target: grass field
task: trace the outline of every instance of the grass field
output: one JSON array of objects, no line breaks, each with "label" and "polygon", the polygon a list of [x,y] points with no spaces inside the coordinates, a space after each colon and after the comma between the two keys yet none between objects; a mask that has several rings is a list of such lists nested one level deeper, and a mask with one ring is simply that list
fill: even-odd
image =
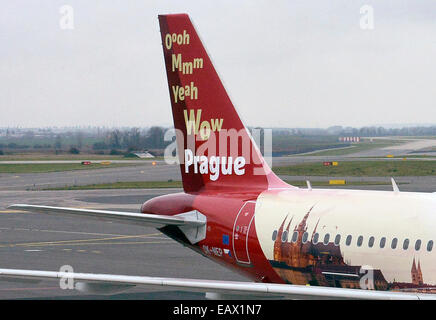
[{"label": "grass field", "polygon": [[[346,182],[346,185],[356,186],[371,185],[388,185],[392,184],[390,182],[370,181],[349,181],[351,182]],[[285,180],[285,182],[294,186],[300,187],[304,187],[308,186],[306,181],[298,180]],[[330,184],[329,185],[329,181],[311,181],[311,185],[312,187],[323,186],[321,187],[334,186]],[[335,185],[336,187],[340,187],[342,185]],[[399,182],[398,185],[400,184]]]},{"label": "grass field", "polygon": [[55,188],[49,188],[46,190],[84,190],[107,189],[138,189],[171,188],[182,188],[182,181],[141,181],[139,182],[121,182],[102,184],[95,184],[79,186],[70,186]]},{"label": "grass field", "polygon": [[162,159],[164,157],[146,158],[141,158],[133,157],[135,158],[124,157],[124,155],[108,155],[86,154],[61,154],[57,155],[53,154],[27,153],[22,154],[4,155],[0,155],[0,161],[34,161],[69,160],[142,160],[146,161]]},{"label": "grass field", "polygon": [[57,164],[59,163],[53,164],[0,164],[0,173],[12,173],[16,174],[29,173],[38,173],[57,172],[77,170],[82,170],[99,169],[110,168],[136,165],[134,164],[127,163],[125,164],[119,163],[106,165],[100,164],[83,165],[79,163],[77,164]]},{"label": "grass field", "polygon": [[348,146],[348,143],[344,144],[344,143],[339,142],[336,136],[310,135],[305,136],[283,135],[273,135],[272,142],[272,154],[283,155],[296,154],[318,150],[332,148],[337,148],[341,147]]},{"label": "grass field", "polygon": [[[144,189],[167,188],[182,188],[182,181],[144,181],[142,182],[121,182],[102,184],[97,184],[78,186],[70,186],[55,188],[49,188],[45,190],[85,190],[108,189]],[[370,181],[368,182],[350,182],[346,185],[389,185],[389,182]],[[302,187],[306,187],[306,181],[299,180],[297,181],[285,181],[294,186]],[[314,181],[310,183],[313,187],[320,186],[330,186],[328,181]]]},{"label": "grass field", "polygon": [[[405,155],[400,155],[392,158],[401,159],[405,160],[404,159],[408,160],[413,159],[426,159],[435,158],[436,160],[436,154],[434,155],[429,154],[423,155],[416,155],[409,154]],[[388,157],[384,156],[368,156],[366,157],[358,157],[360,158],[379,159],[385,159]]]},{"label": "grass field", "polygon": [[[57,134],[55,134],[51,137],[28,136],[12,137],[0,137],[0,144],[9,145],[7,144],[14,143],[20,145],[25,145],[31,148],[36,145],[54,145],[57,139],[56,138]],[[65,146],[76,145],[78,144],[78,140],[77,135],[73,134],[62,134],[61,144]],[[92,146],[92,144],[96,142],[100,142],[104,140],[104,138],[93,137],[89,137],[83,136],[81,141],[82,145]]]},{"label": "grass field", "polygon": [[353,144],[349,147],[345,148],[340,148],[322,151],[306,154],[300,156],[328,156],[347,155],[374,149],[388,147],[404,143],[404,141],[398,140],[381,140],[378,139],[371,142],[368,140],[363,140],[363,142]]},{"label": "grass field", "polygon": [[273,171],[277,174],[281,175],[314,176],[357,176],[361,177],[368,176],[427,176],[436,175],[436,161],[402,160],[393,160],[389,161],[359,161],[339,162],[339,166],[323,166],[323,162],[293,165],[273,168]]}]

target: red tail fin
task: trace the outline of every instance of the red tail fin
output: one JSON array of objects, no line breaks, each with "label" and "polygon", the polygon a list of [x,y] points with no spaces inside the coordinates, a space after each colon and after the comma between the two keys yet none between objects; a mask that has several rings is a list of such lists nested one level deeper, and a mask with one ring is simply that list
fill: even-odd
[{"label": "red tail fin", "polygon": [[178,151],[184,188],[185,192],[195,192],[203,190],[218,189],[224,191],[241,191],[252,188],[263,190],[272,186],[288,186],[271,171],[239,117],[223,86],[197,33],[187,14],[159,15],[159,20],[174,122],[177,134]]}]

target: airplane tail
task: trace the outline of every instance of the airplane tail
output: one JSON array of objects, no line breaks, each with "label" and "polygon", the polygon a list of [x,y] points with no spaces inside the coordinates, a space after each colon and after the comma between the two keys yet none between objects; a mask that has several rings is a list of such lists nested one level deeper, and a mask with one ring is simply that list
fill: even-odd
[{"label": "airplane tail", "polygon": [[211,190],[230,191],[263,190],[272,187],[290,187],[272,172],[238,115],[188,15],[184,14],[170,14],[168,15],[159,15],[159,21],[174,123],[176,131],[177,147],[181,170],[183,185],[185,192],[195,192]]}]

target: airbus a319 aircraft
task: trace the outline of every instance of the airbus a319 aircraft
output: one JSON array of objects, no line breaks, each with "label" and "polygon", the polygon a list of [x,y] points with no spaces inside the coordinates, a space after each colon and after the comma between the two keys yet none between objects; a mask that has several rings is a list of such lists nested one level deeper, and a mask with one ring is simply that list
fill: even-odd
[{"label": "airbus a319 aircraft", "polygon": [[436,250],[433,245],[436,238],[436,194],[392,191],[330,190],[294,187],[284,182],[271,171],[237,113],[188,15],[184,14],[159,15],[159,21],[182,178],[184,192],[156,197],[144,203],[140,213],[134,213],[16,204],[10,208],[45,213],[103,219],[123,223],[156,227],[162,233],[206,257],[248,277],[253,282],[238,282],[117,275],[5,269],[0,270],[1,277],[26,277],[46,279],[73,278],[78,289],[101,292],[106,290],[127,288],[133,285],[152,285],[207,292],[211,298],[236,296],[241,297],[326,298],[385,299],[434,299],[436,290]]}]

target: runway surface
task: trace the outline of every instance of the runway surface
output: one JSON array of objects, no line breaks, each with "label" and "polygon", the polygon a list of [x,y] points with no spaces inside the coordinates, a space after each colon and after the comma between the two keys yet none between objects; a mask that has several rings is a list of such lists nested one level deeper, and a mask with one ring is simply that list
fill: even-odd
[{"label": "runway surface", "polygon": [[[6,209],[5,206],[16,203],[40,204],[138,212],[141,204],[154,196],[182,191],[178,189],[156,189],[154,190],[96,190],[74,191],[0,191],[0,268],[29,269],[57,271],[64,265],[71,266],[76,272],[185,278],[246,281],[243,277],[184,247],[152,228],[89,220],[85,218],[70,218],[34,213],[24,213]],[[136,287],[119,294],[105,295],[90,295],[71,290],[61,290],[58,281],[43,281],[35,283],[0,281],[0,299],[130,299],[203,299],[203,294],[152,287]],[[361,189],[371,189],[390,190],[391,186],[360,186]],[[403,190],[406,185],[399,185]]]},{"label": "runway surface", "polygon": [[[96,184],[120,182],[141,181],[156,181],[181,180],[180,169],[179,165],[171,165],[167,164],[163,161],[159,161],[154,167],[151,163],[136,163],[131,166],[84,170],[42,173],[8,174],[0,174],[0,190],[43,190],[49,188],[56,188],[68,186]],[[274,166],[280,166],[303,163],[329,161],[369,161],[378,160],[395,161],[398,159],[376,158],[368,158],[358,157],[350,158],[346,156],[291,156],[287,157],[277,157],[272,160]],[[432,160],[436,160],[436,158],[414,158],[413,160],[425,161]],[[361,181],[370,181],[380,179],[380,178],[363,177]],[[305,175],[293,180],[306,180]],[[400,178],[403,179],[410,180],[409,176]],[[436,191],[436,186],[433,182],[431,185],[435,186],[434,190]],[[415,191],[427,191],[419,189]],[[384,180],[390,181],[389,177]],[[397,160],[402,161],[402,159]]]},{"label": "runway surface", "polygon": [[[15,174],[0,174],[0,190],[41,190],[49,188],[56,188],[74,185],[83,185],[109,183],[117,182],[181,180],[179,165],[168,164],[163,160],[155,160],[156,165],[152,165],[152,161],[138,160],[109,160],[109,162],[131,164],[127,166],[101,169],[80,170],[60,172]],[[436,147],[436,139],[419,139],[390,137],[383,137],[384,140],[404,140],[404,143],[384,148],[376,148],[345,155],[329,156],[315,156],[311,154],[275,157],[268,161],[271,166],[282,166],[312,162],[335,161],[392,161],[401,160],[409,155],[415,155],[424,148]],[[21,161],[0,161],[1,164],[77,163],[82,160],[52,160],[34,161],[25,160]],[[436,190],[435,180],[430,178],[430,181],[416,182],[422,185],[415,190],[413,185],[407,187],[411,190],[418,191],[429,191]],[[427,158],[409,158],[423,161],[436,160],[436,152],[427,152]],[[402,181],[410,181],[410,177],[402,177]],[[371,177],[360,181],[373,181]],[[385,158],[389,154],[396,158]],[[94,162],[101,162],[104,160],[97,160]],[[297,180],[306,179],[301,177]]]},{"label": "runway surface", "polygon": [[[36,213],[19,213],[4,209],[0,209],[0,268],[47,270],[58,271],[64,265],[72,266],[75,272],[97,273],[206,279],[247,281],[246,279],[171,240],[153,228],[110,223],[78,218],[55,217]],[[51,205],[81,207],[138,212],[141,203],[157,195],[180,191],[179,190],[140,190],[60,191],[24,191],[16,192],[0,191],[0,208],[12,203],[37,203]],[[0,299],[27,298],[41,298],[45,299],[58,298],[70,299],[74,298],[119,299],[201,299],[203,294],[177,291],[159,288],[133,288],[123,293],[109,296],[89,295],[70,290],[61,290],[58,281],[42,281],[36,284],[18,282],[0,281]]]},{"label": "runway surface", "polygon": [[[219,280],[248,281],[241,276],[180,245],[152,228],[89,220],[84,218],[66,218],[34,213],[21,213],[5,209],[9,204],[20,203],[129,211],[138,213],[141,203],[155,196],[182,191],[177,189],[129,190],[40,191],[41,189],[74,185],[81,185],[127,181],[155,181],[180,180],[179,167],[159,161],[155,167],[148,163],[136,163],[132,166],[113,168],[32,174],[0,174],[0,268],[30,269],[56,271],[67,264],[77,272],[146,276],[172,277]],[[157,288],[135,287],[123,293],[104,296],[100,295],[89,295],[71,290],[61,290],[58,281],[43,281],[35,283],[0,281],[0,299],[195,299],[202,299],[204,294]],[[436,175],[427,177],[400,177],[396,179],[401,191],[436,192]],[[274,158],[273,165],[281,165],[306,162],[336,160],[368,160],[364,154],[360,158],[344,156],[334,157],[299,156]],[[392,190],[389,177],[341,177],[349,181],[371,181],[386,182],[386,185],[358,186],[344,185],[335,188],[341,188],[381,190]],[[287,180],[297,180],[326,181],[329,177],[291,176],[280,176]]]},{"label": "runway surface", "polygon": [[181,178],[179,167],[162,163],[158,163],[155,167],[149,162],[144,164],[136,164],[132,166],[83,170],[77,170],[60,172],[38,173],[12,174],[0,174],[0,190],[37,190],[75,185],[83,185],[109,183],[123,181],[168,181],[169,179],[180,180]]}]

